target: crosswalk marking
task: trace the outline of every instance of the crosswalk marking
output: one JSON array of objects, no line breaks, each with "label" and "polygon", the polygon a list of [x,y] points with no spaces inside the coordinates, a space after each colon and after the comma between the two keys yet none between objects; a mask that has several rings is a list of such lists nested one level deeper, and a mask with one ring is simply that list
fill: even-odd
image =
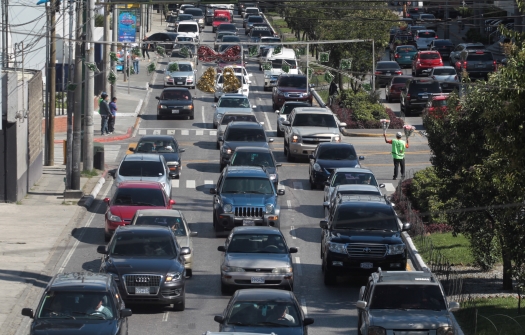
[{"label": "crosswalk marking", "polygon": [[181,133],[181,135],[189,135],[189,130],[182,130]]},{"label": "crosswalk marking", "polygon": [[217,131],[213,130],[210,130],[209,133],[210,136],[216,136],[217,135]]},{"label": "crosswalk marking", "polygon": [[175,130],[167,130],[167,134],[170,135],[174,135],[175,134]]},{"label": "crosswalk marking", "polygon": [[204,187],[207,188],[212,188],[214,184],[212,180],[205,180],[204,183]]},{"label": "crosswalk marking", "polygon": [[147,132],[146,129],[139,129],[138,134],[141,135],[146,135]]},{"label": "crosswalk marking", "polygon": [[395,188],[392,183],[384,183],[385,185],[385,190],[389,192],[394,192],[395,190]]},{"label": "crosswalk marking", "polygon": [[153,133],[155,135],[160,135],[160,130],[154,130]]},{"label": "crosswalk marking", "polygon": [[186,188],[195,188],[195,180],[187,180],[186,183]]},{"label": "crosswalk marking", "polygon": [[172,189],[173,188],[179,188],[179,182],[181,182],[177,179],[175,180],[171,180]]},{"label": "crosswalk marking", "polygon": [[203,135],[203,130],[196,130],[196,135]]}]

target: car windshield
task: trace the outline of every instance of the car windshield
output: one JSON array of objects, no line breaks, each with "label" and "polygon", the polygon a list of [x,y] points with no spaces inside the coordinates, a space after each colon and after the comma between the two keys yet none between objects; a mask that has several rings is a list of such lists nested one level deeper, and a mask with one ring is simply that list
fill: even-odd
[{"label": "car windshield", "polygon": [[177,17],[173,16],[169,16],[167,20],[168,23],[173,23],[177,21]]},{"label": "car windshield", "polygon": [[281,42],[281,39],[279,38],[267,37],[263,37],[265,38],[261,38],[261,42],[264,43],[270,43]]},{"label": "car windshield", "polygon": [[225,16],[218,16],[216,17],[215,17],[214,21],[224,22],[228,22],[230,20]]},{"label": "car windshield", "polygon": [[435,16],[432,14],[421,14],[420,17],[422,19],[435,19]]},{"label": "car windshield", "polygon": [[467,61],[474,61],[472,62],[481,61],[493,61],[493,59],[492,54],[488,53],[469,53],[467,57]]},{"label": "car windshield", "polygon": [[173,239],[170,235],[146,232],[141,232],[140,234],[130,233],[121,233],[116,235],[111,246],[109,248],[110,255],[114,256],[137,257],[171,258],[176,257],[176,251]]},{"label": "car windshield", "polygon": [[341,190],[336,193],[334,197],[337,197],[337,195],[342,195],[340,196],[347,195],[364,195],[381,196],[381,193],[378,191],[372,191],[354,190]]},{"label": "car windshield", "polygon": [[336,145],[338,146],[324,147],[320,147],[318,150],[318,159],[333,160],[356,160],[357,156],[354,148],[350,146],[342,146]]},{"label": "car windshield", "polygon": [[252,30],[251,37],[253,37],[270,36],[272,36],[272,34],[269,30],[263,29],[257,29],[253,31]]},{"label": "car windshield", "polygon": [[420,56],[421,59],[440,59],[440,54],[438,53],[422,53]]},{"label": "car windshield", "polygon": [[411,78],[409,77],[396,76],[394,78],[393,76],[393,81],[392,83],[394,84],[398,84],[405,83]]},{"label": "car windshield", "polygon": [[177,30],[179,32],[198,32],[198,25],[194,24],[186,24],[180,23]]},{"label": "car windshield", "polygon": [[413,46],[404,46],[402,47],[398,47],[397,50],[398,53],[404,53],[413,52],[417,52],[417,49]]},{"label": "car windshield", "polygon": [[223,33],[219,33],[217,36],[217,40],[221,40],[221,42],[223,37],[224,39],[224,36],[229,35],[235,35],[231,32],[221,32]]},{"label": "car windshield", "polygon": [[163,176],[165,171],[163,164],[160,160],[156,161],[138,161],[126,160],[122,162],[119,168],[118,175],[125,177],[156,177]]},{"label": "car windshield", "polygon": [[142,206],[165,207],[165,199],[163,194],[163,190],[159,188],[152,189],[148,188],[119,188],[116,193],[113,201],[113,205],[120,206]]},{"label": "car windshield", "polygon": [[195,16],[199,16],[199,17],[203,16],[203,13],[201,9],[199,8],[189,8],[184,11],[184,14],[190,14],[195,17]]},{"label": "car windshield", "polygon": [[236,166],[258,166],[271,167],[275,167],[275,164],[271,154],[268,152],[252,152],[243,151],[239,152],[235,152],[234,156],[233,156],[231,161],[231,165]]},{"label": "car windshield", "polygon": [[377,285],[374,289],[370,304],[370,309],[411,309],[434,310],[439,311],[446,310],[446,306],[444,298],[439,286],[435,285]]},{"label": "car windshield", "polygon": [[456,72],[454,68],[434,68],[433,73],[435,75],[456,75]]},{"label": "car windshield", "polygon": [[135,152],[138,153],[163,153],[178,152],[178,146],[175,141],[171,139],[167,140],[162,140],[146,139],[140,141],[137,145]]},{"label": "car windshield", "polygon": [[[246,85],[246,81],[244,76],[240,75],[239,75],[237,76],[236,76],[240,83],[244,85],[245,83]],[[220,74],[217,80],[218,85],[219,84],[223,84],[223,78],[224,78],[222,74]]]},{"label": "car windshield", "polygon": [[266,234],[234,234],[232,237],[227,250],[228,253],[270,253],[287,254],[287,249],[282,236],[273,234],[270,235]]},{"label": "car windshield", "polygon": [[150,225],[157,226],[170,227],[173,231],[176,236],[187,236],[186,228],[181,217],[167,216],[152,216],[140,215],[134,222],[135,225]]},{"label": "car windshield", "polygon": [[261,327],[294,327],[300,325],[300,314],[295,306],[293,302],[255,301],[236,301],[232,306],[227,316],[226,323],[230,325],[250,326]]},{"label": "car windshield", "polygon": [[193,71],[192,66],[189,64],[180,64],[179,62],[178,66],[179,70],[177,71],[184,72],[189,72]]},{"label": "car windshield", "polygon": [[266,142],[266,138],[265,133],[263,129],[257,129],[251,128],[247,129],[239,128],[229,128],[225,137],[225,141],[229,141],[252,142]]},{"label": "car windshield", "polygon": [[240,42],[240,38],[238,36],[230,35],[225,35],[224,37],[223,35],[222,42]]},{"label": "car windshield", "polygon": [[249,100],[246,98],[230,98],[224,97],[222,98],[221,98],[218,104],[218,107],[243,108],[250,108]]},{"label": "car windshield", "polygon": [[447,106],[447,100],[445,99],[441,100],[436,100],[432,101],[432,106],[435,107],[442,107]]},{"label": "car windshield", "polygon": [[486,48],[483,46],[485,45],[467,45],[465,48],[465,49],[470,50],[478,50]]},{"label": "car windshield", "polygon": [[[282,78],[281,81],[283,84],[279,86],[282,86],[297,87],[302,88],[306,88],[306,78],[296,77],[288,77],[286,78]],[[286,63],[291,67],[289,68],[294,69],[297,67],[297,63],[295,59],[273,59],[275,60],[271,60],[272,66],[272,68],[276,68],[280,69],[282,66],[284,61]],[[298,85],[299,86],[294,86],[294,85]]]},{"label": "car windshield", "polygon": [[193,37],[182,36],[178,36],[176,40],[176,42],[193,42]]},{"label": "car windshield", "polygon": [[412,86],[411,84],[409,89],[410,93],[424,92],[429,93],[437,93],[441,92],[440,84],[436,81],[420,81],[416,82],[412,82]]},{"label": "car windshield", "polygon": [[191,20],[193,19],[193,15],[189,14],[181,14],[177,17],[177,21]]},{"label": "car windshield", "polygon": [[114,304],[113,299],[109,293],[101,292],[79,291],[47,291],[40,309],[37,314],[37,318],[50,319],[103,319],[107,320],[114,319],[117,315]]},{"label": "car windshield", "polygon": [[435,32],[419,32],[418,35],[418,37],[423,38],[435,38],[436,35]]},{"label": "car windshield", "polygon": [[333,222],[333,229],[344,229],[367,230],[378,230],[397,231],[397,222],[396,217],[391,207],[385,207],[383,206],[379,207],[356,204],[358,205],[352,204],[352,206],[340,206],[335,214],[335,219]]},{"label": "car windshield", "polygon": [[335,119],[333,115],[328,113],[326,114],[296,114],[293,123],[293,127],[323,127],[336,128],[337,126]]},{"label": "car windshield", "polygon": [[246,177],[227,177],[224,182],[222,188],[222,193],[239,193],[246,194],[244,193],[265,194],[273,194],[274,192],[272,185],[269,179],[265,178],[251,177]]},{"label": "car windshield", "polygon": [[190,101],[191,100],[191,96],[189,92],[190,91],[174,90],[165,90],[167,91],[163,91],[160,97],[160,100],[186,100]]},{"label": "car windshield", "polygon": [[285,103],[282,110],[280,114],[287,115],[289,115],[294,108],[299,107],[310,107],[311,105],[307,103],[298,103],[300,104],[294,103]]},{"label": "car windshield", "polygon": [[443,41],[435,41],[434,44],[436,46],[453,46],[452,42],[445,40],[441,40]]},{"label": "car windshield", "polygon": [[376,65],[376,69],[400,69],[400,68],[397,62],[378,62]]},{"label": "car windshield", "polygon": [[335,187],[339,185],[354,184],[362,184],[369,185],[378,186],[376,179],[372,173],[360,172],[337,172],[337,174],[332,178],[331,187]]},{"label": "car windshield", "polygon": [[220,24],[217,29],[223,31],[236,31],[237,29],[235,25],[233,24]]},{"label": "car windshield", "polygon": [[226,125],[233,121],[242,121],[253,122],[257,122],[255,115],[249,114],[239,114],[235,115],[224,115],[222,119],[221,120],[221,125]]}]

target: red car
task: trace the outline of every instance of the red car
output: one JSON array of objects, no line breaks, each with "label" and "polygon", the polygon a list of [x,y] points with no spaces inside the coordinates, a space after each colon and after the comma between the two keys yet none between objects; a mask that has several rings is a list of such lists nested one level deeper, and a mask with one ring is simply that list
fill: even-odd
[{"label": "red car", "polygon": [[215,16],[212,22],[213,30],[214,33],[220,24],[227,23],[231,22],[230,21],[228,17],[223,15],[218,15],[220,16]]},{"label": "red car", "polygon": [[441,118],[447,114],[447,101],[448,95],[436,95],[431,97],[427,104],[426,110],[428,114],[433,116],[436,118]]},{"label": "red car", "polygon": [[118,185],[116,190],[112,199],[106,197],[104,201],[108,206],[105,216],[105,241],[109,241],[115,230],[120,226],[131,224],[131,220],[137,210],[144,209],[171,209],[175,201],[168,198],[161,184],[157,182],[129,181],[127,182],[122,182]]},{"label": "red car", "polygon": [[400,98],[401,90],[406,87],[406,82],[412,77],[408,76],[393,76],[389,84],[387,84],[385,90],[385,94],[387,102],[391,103],[394,100],[399,100]]},{"label": "red car", "polygon": [[419,76],[424,73],[428,75],[431,71],[433,67],[443,66],[443,62],[440,53],[437,51],[419,51],[414,57],[412,64],[412,76]]}]

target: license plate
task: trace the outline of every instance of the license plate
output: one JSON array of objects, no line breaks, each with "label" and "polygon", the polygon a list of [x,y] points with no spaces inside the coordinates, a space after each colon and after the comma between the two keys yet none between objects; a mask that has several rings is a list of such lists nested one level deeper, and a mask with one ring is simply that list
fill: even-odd
[{"label": "license plate", "polygon": [[406,59],[410,59],[412,57],[408,56],[403,57]]},{"label": "license plate", "polygon": [[251,283],[254,284],[263,284],[265,283],[265,279],[262,277],[251,277]]},{"label": "license plate", "polygon": [[179,110],[172,110],[172,114],[178,114],[179,112]]},{"label": "license plate", "polygon": [[442,53],[442,56],[449,56],[449,53]]},{"label": "license plate", "polygon": [[148,287],[136,287],[135,290],[135,294],[150,294],[150,288]]},{"label": "license plate", "polygon": [[386,76],[391,76],[391,73],[385,73]]},{"label": "license plate", "polygon": [[483,64],[479,64],[475,67],[479,68],[483,68],[486,66]]},{"label": "license plate", "polygon": [[361,268],[366,269],[372,269],[373,267],[373,263],[367,262],[363,263],[361,263],[360,266]]},{"label": "license plate", "polygon": [[421,99],[428,99],[428,97],[426,94],[425,96],[421,96]]},{"label": "license plate", "polygon": [[255,221],[253,220],[243,220],[243,225],[246,226],[253,226],[255,225]]},{"label": "license plate", "polygon": [[182,82],[177,82],[177,85],[182,85],[184,83]]}]

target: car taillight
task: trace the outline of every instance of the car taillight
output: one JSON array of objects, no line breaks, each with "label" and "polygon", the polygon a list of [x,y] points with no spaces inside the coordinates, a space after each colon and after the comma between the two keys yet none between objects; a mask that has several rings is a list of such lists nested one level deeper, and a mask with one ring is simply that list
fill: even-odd
[{"label": "car taillight", "polygon": [[411,97],[410,94],[407,94],[406,97],[407,100],[410,100]]},{"label": "car taillight", "polygon": [[381,72],[379,71],[375,71],[376,76],[377,75],[381,74]]},{"label": "car taillight", "polygon": [[400,56],[397,52],[394,57],[396,58],[400,58]]},{"label": "car taillight", "polygon": [[395,71],[395,74],[402,75],[402,71],[398,70],[399,71]]},{"label": "car taillight", "polygon": [[414,37],[417,39],[419,39],[419,36]]},{"label": "car taillight", "polygon": [[493,66],[495,70],[497,67],[497,63],[494,59],[493,62]]},{"label": "car taillight", "polygon": [[467,62],[466,60],[463,64],[463,68],[466,69],[467,67]]},{"label": "car taillight", "polygon": [[438,36],[436,34],[435,39],[438,39]]}]

